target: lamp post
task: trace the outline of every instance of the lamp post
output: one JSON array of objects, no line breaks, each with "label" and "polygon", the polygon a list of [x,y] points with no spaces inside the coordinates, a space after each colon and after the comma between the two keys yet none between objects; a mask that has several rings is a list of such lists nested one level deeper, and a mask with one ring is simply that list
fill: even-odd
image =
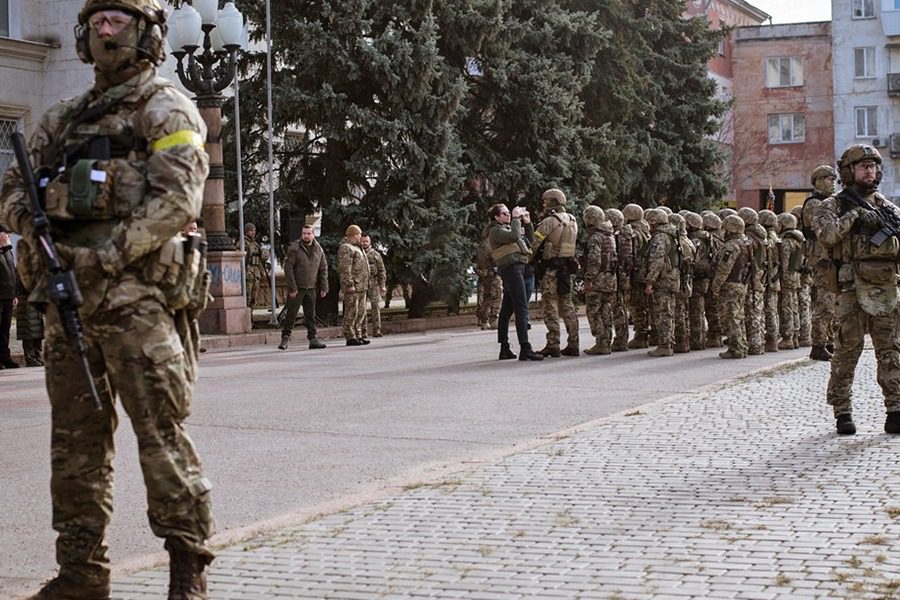
[{"label": "lamp post", "polygon": [[210,158],[210,171],[204,189],[202,216],[209,249],[208,262],[211,278],[210,292],[214,299],[200,317],[201,330],[205,333],[238,333],[251,331],[251,317],[242,292],[243,277],[240,254],[225,231],[224,169],[221,143],[223,92],[231,83],[236,73],[236,61],[243,33],[243,17],[230,0],[218,9],[218,0],[173,0],[176,9],[171,14],[168,41],[177,62],[177,74],[182,85],[195,95],[195,101],[208,130],[205,148]]}]

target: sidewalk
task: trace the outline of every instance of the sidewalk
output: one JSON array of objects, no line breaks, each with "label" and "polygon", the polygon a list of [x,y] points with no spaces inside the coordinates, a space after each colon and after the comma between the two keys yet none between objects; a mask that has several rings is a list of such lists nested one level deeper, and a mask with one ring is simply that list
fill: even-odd
[{"label": "sidewalk", "polygon": [[[418,481],[352,507],[221,548],[210,570],[211,599],[313,598],[344,599],[402,598],[545,599],[785,598],[884,599],[900,597],[900,467],[897,463],[900,438],[883,434],[883,407],[874,378],[874,352],[867,348],[858,370],[856,418],[859,434],[837,438],[824,396],[829,364],[801,360],[721,386],[674,397],[535,442],[530,448],[433,481]],[[168,570],[164,566],[115,578],[113,598],[132,600],[165,597]]]}]

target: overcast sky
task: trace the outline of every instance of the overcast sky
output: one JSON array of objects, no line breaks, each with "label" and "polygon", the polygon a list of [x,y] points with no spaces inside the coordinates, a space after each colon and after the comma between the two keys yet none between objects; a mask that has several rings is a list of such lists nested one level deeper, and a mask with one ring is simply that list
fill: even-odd
[{"label": "overcast sky", "polygon": [[774,24],[784,23],[818,21],[827,21],[831,19],[831,0],[748,0],[749,3],[771,15]]}]

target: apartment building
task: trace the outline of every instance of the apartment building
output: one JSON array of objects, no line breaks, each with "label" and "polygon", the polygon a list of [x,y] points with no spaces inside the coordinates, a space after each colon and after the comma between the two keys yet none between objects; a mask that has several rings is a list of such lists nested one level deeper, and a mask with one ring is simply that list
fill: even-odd
[{"label": "apartment building", "polygon": [[738,27],[733,36],[735,42],[734,61],[735,84],[734,91],[734,155],[733,166],[737,205],[761,209],[770,205],[769,192],[774,194],[772,205],[776,211],[787,210],[804,201],[811,189],[809,175],[818,164],[834,164],[835,114],[833,110],[832,47],[831,24],[826,22]]}]

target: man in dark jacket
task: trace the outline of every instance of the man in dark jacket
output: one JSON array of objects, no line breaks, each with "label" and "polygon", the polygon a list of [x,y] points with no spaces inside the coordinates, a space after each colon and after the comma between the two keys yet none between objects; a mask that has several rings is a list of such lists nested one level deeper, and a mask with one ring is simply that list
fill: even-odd
[{"label": "man in dark jacket", "polygon": [[315,239],[315,234],[312,226],[306,225],[302,228],[300,240],[289,245],[285,261],[284,269],[288,293],[281,339],[279,349],[283,350],[287,349],[296,317],[302,304],[310,349],[321,349],[327,346],[318,340],[315,316],[317,292],[319,297],[325,297],[328,292],[328,270],[323,249]]},{"label": "man in dark jacket", "polygon": [[0,225],[0,368],[16,368],[20,366],[11,357],[9,345],[11,324],[14,307],[16,303],[16,274],[14,257],[12,251],[12,246],[6,226]]}]

